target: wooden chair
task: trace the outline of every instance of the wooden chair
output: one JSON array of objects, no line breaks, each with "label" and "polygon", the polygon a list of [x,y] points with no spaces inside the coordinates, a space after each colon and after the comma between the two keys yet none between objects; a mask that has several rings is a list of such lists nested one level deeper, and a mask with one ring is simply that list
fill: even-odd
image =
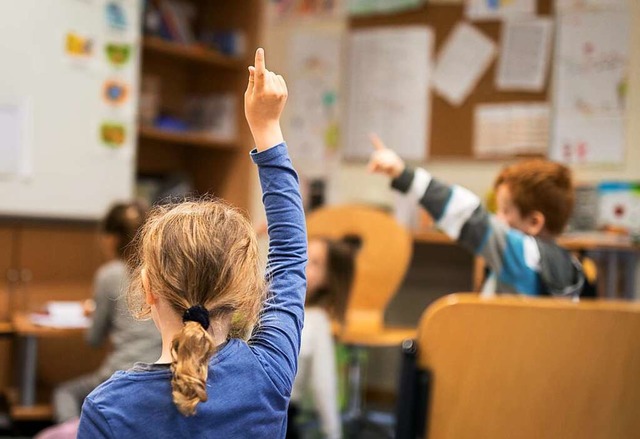
[{"label": "wooden chair", "polygon": [[334,239],[341,239],[347,237],[358,237],[362,242],[356,258],[354,281],[347,306],[344,325],[336,330],[339,341],[350,348],[352,361],[349,370],[349,406],[346,417],[350,421],[359,421],[367,418],[362,408],[362,376],[361,351],[366,348],[400,346],[403,340],[415,337],[415,328],[395,328],[387,327],[384,322],[384,312],[390,301],[399,288],[408,268],[412,253],[412,239],[410,233],[396,222],[394,218],[384,212],[370,207],[347,205],[317,209],[307,217],[309,238],[322,237]]},{"label": "wooden chair", "polygon": [[[535,439],[542,438],[583,439],[587,438],[618,439],[640,437],[640,417],[637,412],[640,402],[640,303],[625,302],[585,301],[578,303],[555,299],[536,299],[516,297],[479,298],[475,295],[452,295],[439,300],[426,310],[419,327],[416,362],[419,372],[412,377],[422,377],[421,383],[430,383],[427,400],[417,386],[408,388],[413,407],[422,406],[417,418],[405,412],[398,415],[406,429],[396,437],[423,437],[421,428],[426,427],[428,439],[503,438]],[[408,377],[406,369],[402,380],[406,391]]]}]

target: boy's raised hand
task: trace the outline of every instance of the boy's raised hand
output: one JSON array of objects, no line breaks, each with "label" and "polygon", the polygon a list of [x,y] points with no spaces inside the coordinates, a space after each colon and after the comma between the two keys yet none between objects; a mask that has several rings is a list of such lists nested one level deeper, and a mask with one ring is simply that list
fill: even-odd
[{"label": "boy's raised hand", "polygon": [[286,102],[288,93],[286,83],[282,77],[266,69],[265,62],[264,49],[258,48],[255,55],[255,65],[249,68],[249,82],[244,96],[245,110],[245,115],[254,139],[258,151],[262,151],[283,142],[283,137],[280,126],[279,119]]},{"label": "boy's raised hand", "polygon": [[386,147],[379,137],[375,134],[371,134],[370,139],[374,149],[368,164],[368,171],[372,173],[377,173],[386,175],[392,178],[398,178],[405,168],[405,163],[394,151]]}]

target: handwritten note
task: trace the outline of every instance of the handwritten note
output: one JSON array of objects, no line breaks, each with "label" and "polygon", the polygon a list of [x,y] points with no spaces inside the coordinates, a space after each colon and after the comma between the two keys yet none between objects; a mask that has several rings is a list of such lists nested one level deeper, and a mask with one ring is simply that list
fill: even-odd
[{"label": "handwritten note", "polygon": [[371,150],[368,133],[375,132],[399,153],[404,158],[410,160],[424,160],[428,146],[427,134],[429,127],[430,115],[429,82],[431,70],[430,63],[434,40],[433,30],[425,26],[399,27],[358,31],[352,34],[350,42],[350,54],[347,138],[345,149],[345,157],[355,159],[364,159],[369,157]]},{"label": "handwritten note", "polygon": [[498,89],[512,91],[520,90],[538,92],[544,90],[549,63],[552,35],[552,21],[548,18],[522,21],[509,21],[503,24],[501,51],[497,70],[496,85]]}]

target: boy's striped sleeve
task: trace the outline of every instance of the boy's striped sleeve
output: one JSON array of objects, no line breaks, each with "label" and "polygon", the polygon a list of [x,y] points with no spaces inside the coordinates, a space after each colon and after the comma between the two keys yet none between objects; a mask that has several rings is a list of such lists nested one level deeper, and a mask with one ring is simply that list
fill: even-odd
[{"label": "boy's striped sleeve", "polygon": [[480,198],[470,191],[460,186],[446,184],[436,179],[426,170],[419,168],[414,169],[406,168],[401,175],[392,181],[392,187],[404,193],[410,193],[418,199],[420,204],[433,218],[438,228],[469,251],[484,257],[486,264],[497,274],[500,281],[513,286],[519,293],[536,294],[539,289],[536,272],[540,264],[540,254],[535,239],[501,223],[482,206]]}]

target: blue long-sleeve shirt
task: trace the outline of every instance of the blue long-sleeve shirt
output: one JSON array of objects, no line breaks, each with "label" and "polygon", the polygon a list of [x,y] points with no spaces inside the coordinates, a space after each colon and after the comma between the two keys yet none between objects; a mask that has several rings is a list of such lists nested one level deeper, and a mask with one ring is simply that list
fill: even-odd
[{"label": "blue long-sleeve shirt", "polygon": [[171,395],[171,370],[158,365],[139,366],[129,371],[119,371],[88,396],[83,406],[78,438],[281,438],[285,436],[287,408],[293,382],[296,372],[304,310],[306,250],[306,230],[298,180],[283,143],[260,153],[252,152],[252,158],[258,167],[269,230],[269,241],[268,275],[270,287],[270,296],[267,301],[257,330],[248,343],[238,339],[231,339],[211,358],[207,383],[208,401],[198,404],[196,416],[186,417],[178,412]]}]

